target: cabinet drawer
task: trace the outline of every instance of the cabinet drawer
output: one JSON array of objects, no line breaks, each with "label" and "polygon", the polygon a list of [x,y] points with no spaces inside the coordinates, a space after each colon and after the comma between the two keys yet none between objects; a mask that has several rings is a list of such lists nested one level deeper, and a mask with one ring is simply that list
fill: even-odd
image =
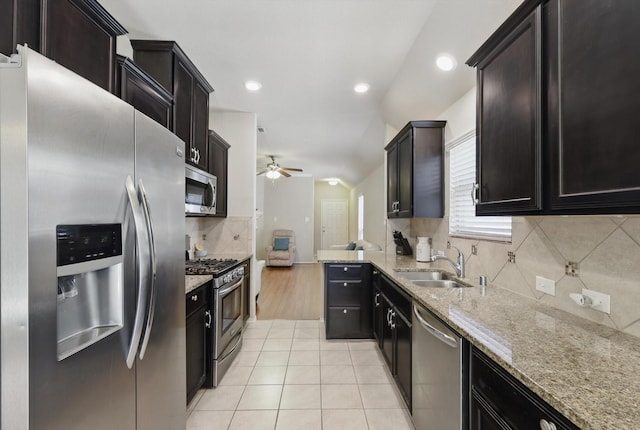
[{"label": "cabinet drawer", "polygon": [[327,269],[327,275],[329,280],[358,279],[362,279],[365,273],[365,265],[361,264],[330,264]]},{"label": "cabinet drawer", "polygon": [[[488,358],[474,349],[471,361],[471,396],[472,408],[481,407],[488,411],[493,411],[490,415],[496,415],[514,429],[539,428],[541,419],[554,424],[558,430],[577,430],[578,428],[549,405]],[[475,421],[481,415],[472,414],[472,428]]]},{"label": "cabinet drawer", "polygon": [[206,286],[202,286],[193,291],[187,295],[186,300],[186,316],[188,316],[201,307],[205,306],[206,302],[206,293],[207,289]]},{"label": "cabinet drawer", "polygon": [[327,310],[328,315],[326,316],[327,332],[327,338],[346,338],[360,335],[361,331],[361,311],[360,307],[348,307],[328,307]]},{"label": "cabinet drawer", "polygon": [[328,306],[360,306],[362,299],[362,291],[363,285],[361,280],[352,280],[346,281],[328,281]]}]

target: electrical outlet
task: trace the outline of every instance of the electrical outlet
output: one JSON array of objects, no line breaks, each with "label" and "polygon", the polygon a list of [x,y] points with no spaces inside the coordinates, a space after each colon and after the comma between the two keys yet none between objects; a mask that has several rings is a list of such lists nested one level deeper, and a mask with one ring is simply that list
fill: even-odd
[{"label": "electrical outlet", "polygon": [[590,307],[595,310],[610,314],[610,295],[592,290],[584,288],[582,290],[582,294],[591,298],[593,303]]},{"label": "electrical outlet", "polygon": [[536,290],[540,291],[547,294],[554,296],[556,295],[555,290],[555,281],[550,279],[545,278],[540,276],[536,276]]},{"label": "electrical outlet", "polygon": [[569,276],[576,277],[580,276],[579,275],[579,264],[575,262],[571,262],[569,261],[565,263],[565,274]]},{"label": "electrical outlet", "polygon": [[507,254],[508,256],[508,262],[511,263],[515,263],[516,261],[516,254],[514,252],[510,251],[509,250]]},{"label": "electrical outlet", "polygon": [[471,245],[471,254],[473,255],[477,255],[477,245]]}]

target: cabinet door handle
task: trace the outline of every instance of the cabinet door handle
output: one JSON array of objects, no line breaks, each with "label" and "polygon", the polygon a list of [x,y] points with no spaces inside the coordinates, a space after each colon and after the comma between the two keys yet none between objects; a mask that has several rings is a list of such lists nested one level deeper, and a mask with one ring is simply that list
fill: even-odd
[{"label": "cabinet door handle", "polygon": [[206,328],[211,328],[212,318],[211,312],[208,309],[205,313],[206,318],[207,316],[207,320],[205,323]]},{"label": "cabinet door handle", "polygon": [[479,189],[479,185],[478,183],[474,183],[471,190],[471,199],[474,206],[478,204],[479,202],[478,195],[477,197],[477,192]]},{"label": "cabinet door handle", "polygon": [[374,298],[374,301],[375,307],[379,307],[380,305],[379,301],[378,301],[380,294],[381,293],[377,293]]},{"label": "cabinet door handle", "polygon": [[386,317],[387,325],[390,326],[391,326],[391,319],[390,321],[392,309],[388,309],[387,315]]},{"label": "cabinet door handle", "polygon": [[391,329],[395,329],[396,325],[395,322],[395,318],[396,314],[393,310],[391,313],[390,323],[390,327]]},{"label": "cabinet door handle", "polygon": [[543,430],[558,430],[553,422],[549,422],[544,419],[541,419],[539,425],[540,423],[540,429]]},{"label": "cabinet door handle", "polygon": [[199,149],[196,149],[196,158],[195,162],[198,163],[199,163],[200,159],[201,158]]},{"label": "cabinet door handle", "polygon": [[195,302],[196,301],[198,300],[198,295],[196,294],[192,296],[191,295],[191,300]]}]

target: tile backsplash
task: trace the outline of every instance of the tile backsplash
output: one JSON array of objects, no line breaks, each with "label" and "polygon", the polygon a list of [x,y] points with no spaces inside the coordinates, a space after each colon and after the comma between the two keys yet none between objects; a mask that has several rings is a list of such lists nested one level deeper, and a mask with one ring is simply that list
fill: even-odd
[{"label": "tile backsplash", "polygon": [[[640,217],[628,216],[570,216],[546,217],[513,217],[511,243],[503,243],[450,237],[448,233],[448,218],[438,219],[416,218],[409,220],[389,220],[387,230],[387,252],[394,252],[395,248],[391,234],[391,230],[398,230],[408,237],[415,250],[416,236],[431,236],[433,253],[441,249],[448,257],[455,258],[455,251],[445,249],[447,241],[461,250],[466,257],[466,279],[477,284],[480,275],[486,275],[491,285],[504,288],[590,320],[640,337]],[[583,287],[610,295],[611,299],[611,315],[579,306],[569,298],[569,293],[581,293]],[[551,296],[536,290],[535,279],[537,275],[554,280],[556,284],[556,296]],[[568,262],[577,263],[577,276],[565,275],[565,266]],[[451,266],[447,262],[439,261],[431,264],[437,268],[452,271]],[[515,262],[509,262],[508,252],[515,254]],[[472,255],[471,246],[476,245],[477,255]]]},{"label": "tile backsplash", "polygon": [[219,258],[224,257],[232,258],[236,256],[245,256],[253,253],[252,220],[250,217],[229,217],[225,218],[203,217],[186,217],[186,234],[191,237],[191,249],[197,244],[202,244],[208,252],[208,256],[217,257]]}]

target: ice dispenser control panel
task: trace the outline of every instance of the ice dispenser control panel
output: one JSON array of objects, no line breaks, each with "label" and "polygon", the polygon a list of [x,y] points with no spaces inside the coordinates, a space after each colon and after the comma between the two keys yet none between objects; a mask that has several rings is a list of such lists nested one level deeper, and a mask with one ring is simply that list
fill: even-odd
[{"label": "ice dispenser control panel", "polygon": [[90,224],[86,225],[59,225],[56,227],[57,243],[57,266],[61,266],[117,256],[122,254],[122,239],[121,224]]}]

